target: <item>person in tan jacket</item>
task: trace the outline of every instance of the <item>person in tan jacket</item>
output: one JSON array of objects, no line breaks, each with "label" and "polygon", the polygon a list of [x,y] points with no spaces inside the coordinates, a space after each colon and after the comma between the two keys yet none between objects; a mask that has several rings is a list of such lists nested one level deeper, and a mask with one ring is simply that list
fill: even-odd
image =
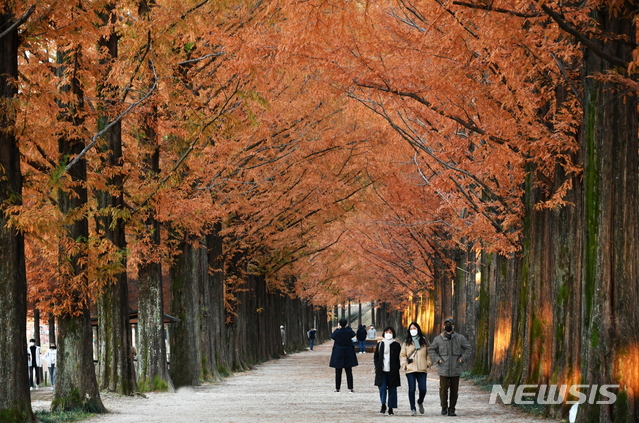
[{"label": "person in tan jacket", "polygon": [[431,360],[428,353],[429,343],[417,322],[413,322],[409,325],[407,337],[400,352],[400,366],[406,373],[408,384],[408,393],[411,410],[411,415],[416,415],[416,404],[415,400],[416,386],[419,390],[419,397],[417,401],[417,405],[421,414],[424,414],[423,402],[427,389],[426,383],[428,370],[431,366]]}]

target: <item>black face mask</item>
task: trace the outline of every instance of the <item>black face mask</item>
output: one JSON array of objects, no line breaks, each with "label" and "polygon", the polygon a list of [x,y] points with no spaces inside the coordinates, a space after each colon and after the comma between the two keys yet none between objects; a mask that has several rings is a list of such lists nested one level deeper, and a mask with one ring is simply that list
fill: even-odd
[{"label": "black face mask", "polygon": [[445,331],[451,333],[453,329],[452,325],[448,324],[446,324],[445,327]]}]

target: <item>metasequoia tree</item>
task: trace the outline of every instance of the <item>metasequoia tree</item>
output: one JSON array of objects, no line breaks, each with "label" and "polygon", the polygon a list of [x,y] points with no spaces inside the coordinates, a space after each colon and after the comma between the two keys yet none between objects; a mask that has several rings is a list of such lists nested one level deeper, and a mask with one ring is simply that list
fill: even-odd
[{"label": "metasequoia tree", "polygon": [[[106,174],[103,187],[96,194],[99,210],[96,218],[97,234],[110,242],[122,258],[115,261],[114,266],[120,265],[120,269],[107,277],[114,279],[106,282],[97,299],[99,352],[98,363],[99,382],[101,389],[106,389],[128,395],[137,390],[133,359],[133,350],[129,318],[129,296],[127,279],[125,226],[124,179],[124,164],[122,140],[122,121],[113,121],[118,115],[119,107],[112,107],[122,102],[117,102],[118,91],[110,77],[114,63],[118,58],[118,49],[119,37],[114,26],[116,22],[116,15],[113,4],[107,4],[102,14],[103,24],[109,32],[99,40],[99,46],[103,51],[103,78],[97,91],[102,102],[99,107],[98,130],[104,132],[104,139],[100,146],[103,156],[103,165],[96,169],[96,177]],[[101,260],[110,260],[107,256]]]},{"label": "metasequoia tree", "polygon": [[3,263],[0,269],[0,319],[2,323],[0,331],[0,353],[4,359],[0,362],[0,376],[4,381],[0,389],[0,419],[4,422],[30,422],[35,420],[30,403],[26,366],[16,364],[26,362],[26,276],[23,234],[8,225],[8,207],[22,204],[22,176],[20,167],[19,152],[15,131],[18,66],[19,26],[32,15],[33,9],[21,10],[5,4],[0,11],[0,77],[1,102],[0,113],[0,259]]},{"label": "metasequoia tree", "polygon": [[[445,195],[450,205],[449,216],[461,216],[451,235],[462,242],[462,252],[470,242],[486,252],[512,253],[521,250],[521,255],[484,262],[487,269],[503,266],[481,275],[487,297],[479,314],[491,313],[493,298],[498,311],[496,318],[486,318],[494,375],[508,382],[548,383],[558,379],[569,382],[621,384],[619,400],[615,405],[587,405],[579,411],[582,421],[637,421],[636,338],[619,335],[619,323],[636,333],[637,315],[625,306],[637,302],[636,257],[629,248],[636,238],[635,202],[637,186],[637,116],[632,54],[635,44],[634,8],[628,3],[599,2],[586,5],[539,4],[527,2],[512,3],[412,2],[323,5],[289,24],[298,29],[300,23],[319,32],[295,33],[303,41],[296,54],[329,59],[325,65],[348,94],[383,119],[418,152],[434,195]],[[323,44],[314,39],[320,33],[332,35]],[[512,292],[499,298],[497,292]]]},{"label": "metasequoia tree", "polygon": [[[86,214],[88,198],[86,185],[87,179],[86,161],[81,159],[67,172],[69,186],[59,190],[57,201],[62,214],[67,217],[65,228],[60,235],[59,244],[58,281],[61,297],[54,300],[63,307],[58,322],[59,337],[58,350],[59,359],[56,386],[52,408],[66,410],[80,407],[90,411],[103,412],[105,410],[100,398],[93,361],[92,331],[89,306],[90,302],[89,277],[87,273],[87,242],[89,238],[88,220]],[[79,45],[72,51],[59,51],[58,55],[61,73],[69,76],[67,84],[61,87],[61,93],[73,95],[68,96],[70,103],[62,103],[63,118],[75,127],[82,125],[83,92],[75,73],[79,70],[82,50]],[[60,135],[58,142],[62,166],[66,165],[66,157],[80,154],[85,146],[83,140],[73,136]]]}]

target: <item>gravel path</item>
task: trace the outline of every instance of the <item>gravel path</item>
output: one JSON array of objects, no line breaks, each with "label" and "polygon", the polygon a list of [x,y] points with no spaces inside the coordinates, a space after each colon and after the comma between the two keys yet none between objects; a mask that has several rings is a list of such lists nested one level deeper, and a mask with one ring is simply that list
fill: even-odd
[{"label": "gravel path", "polygon": [[[149,393],[144,397],[127,397],[105,394],[102,399],[111,413],[86,420],[92,423],[156,423],[241,422],[361,422],[404,421],[427,418],[429,422],[447,422],[451,421],[480,423],[497,422],[531,423],[551,420],[529,416],[510,406],[489,405],[489,393],[481,391],[462,381],[457,409],[458,417],[441,417],[438,396],[438,379],[436,371],[428,374],[428,391],[424,404],[426,414],[411,418],[408,403],[406,381],[402,374],[402,385],[398,390],[398,408],[394,417],[378,414],[380,406],[378,390],[373,384],[374,379],[371,353],[357,355],[360,365],[353,370],[355,393],[348,393],[344,376],[342,393],[334,393],[334,370],[327,367],[333,342],[326,342],[313,350],[289,355],[284,358],[267,362],[250,371],[236,374],[219,383],[180,389],[175,393]],[[35,401],[34,408],[45,405],[47,401]]]}]

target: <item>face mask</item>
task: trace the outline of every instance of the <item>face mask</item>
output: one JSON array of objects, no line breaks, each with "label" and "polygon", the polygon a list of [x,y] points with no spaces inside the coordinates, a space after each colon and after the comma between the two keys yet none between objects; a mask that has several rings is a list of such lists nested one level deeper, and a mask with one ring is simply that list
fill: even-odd
[{"label": "face mask", "polygon": [[30,342],[30,346],[35,346],[35,343],[34,342]]},{"label": "face mask", "polygon": [[51,349],[54,350],[56,349],[56,346],[51,346]]},{"label": "face mask", "polygon": [[393,334],[391,333],[385,333],[384,335],[385,339],[391,340],[392,338],[393,340]]},{"label": "face mask", "polygon": [[414,329],[411,329],[410,332],[411,336],[417,336],[418,334],[418,330]]},{"label": "face mask", "polygon": [[445,326],[445,331],[448,332],[452,332],[453,328],[452,329],[452,325],[448,324],[446,325]]}]

